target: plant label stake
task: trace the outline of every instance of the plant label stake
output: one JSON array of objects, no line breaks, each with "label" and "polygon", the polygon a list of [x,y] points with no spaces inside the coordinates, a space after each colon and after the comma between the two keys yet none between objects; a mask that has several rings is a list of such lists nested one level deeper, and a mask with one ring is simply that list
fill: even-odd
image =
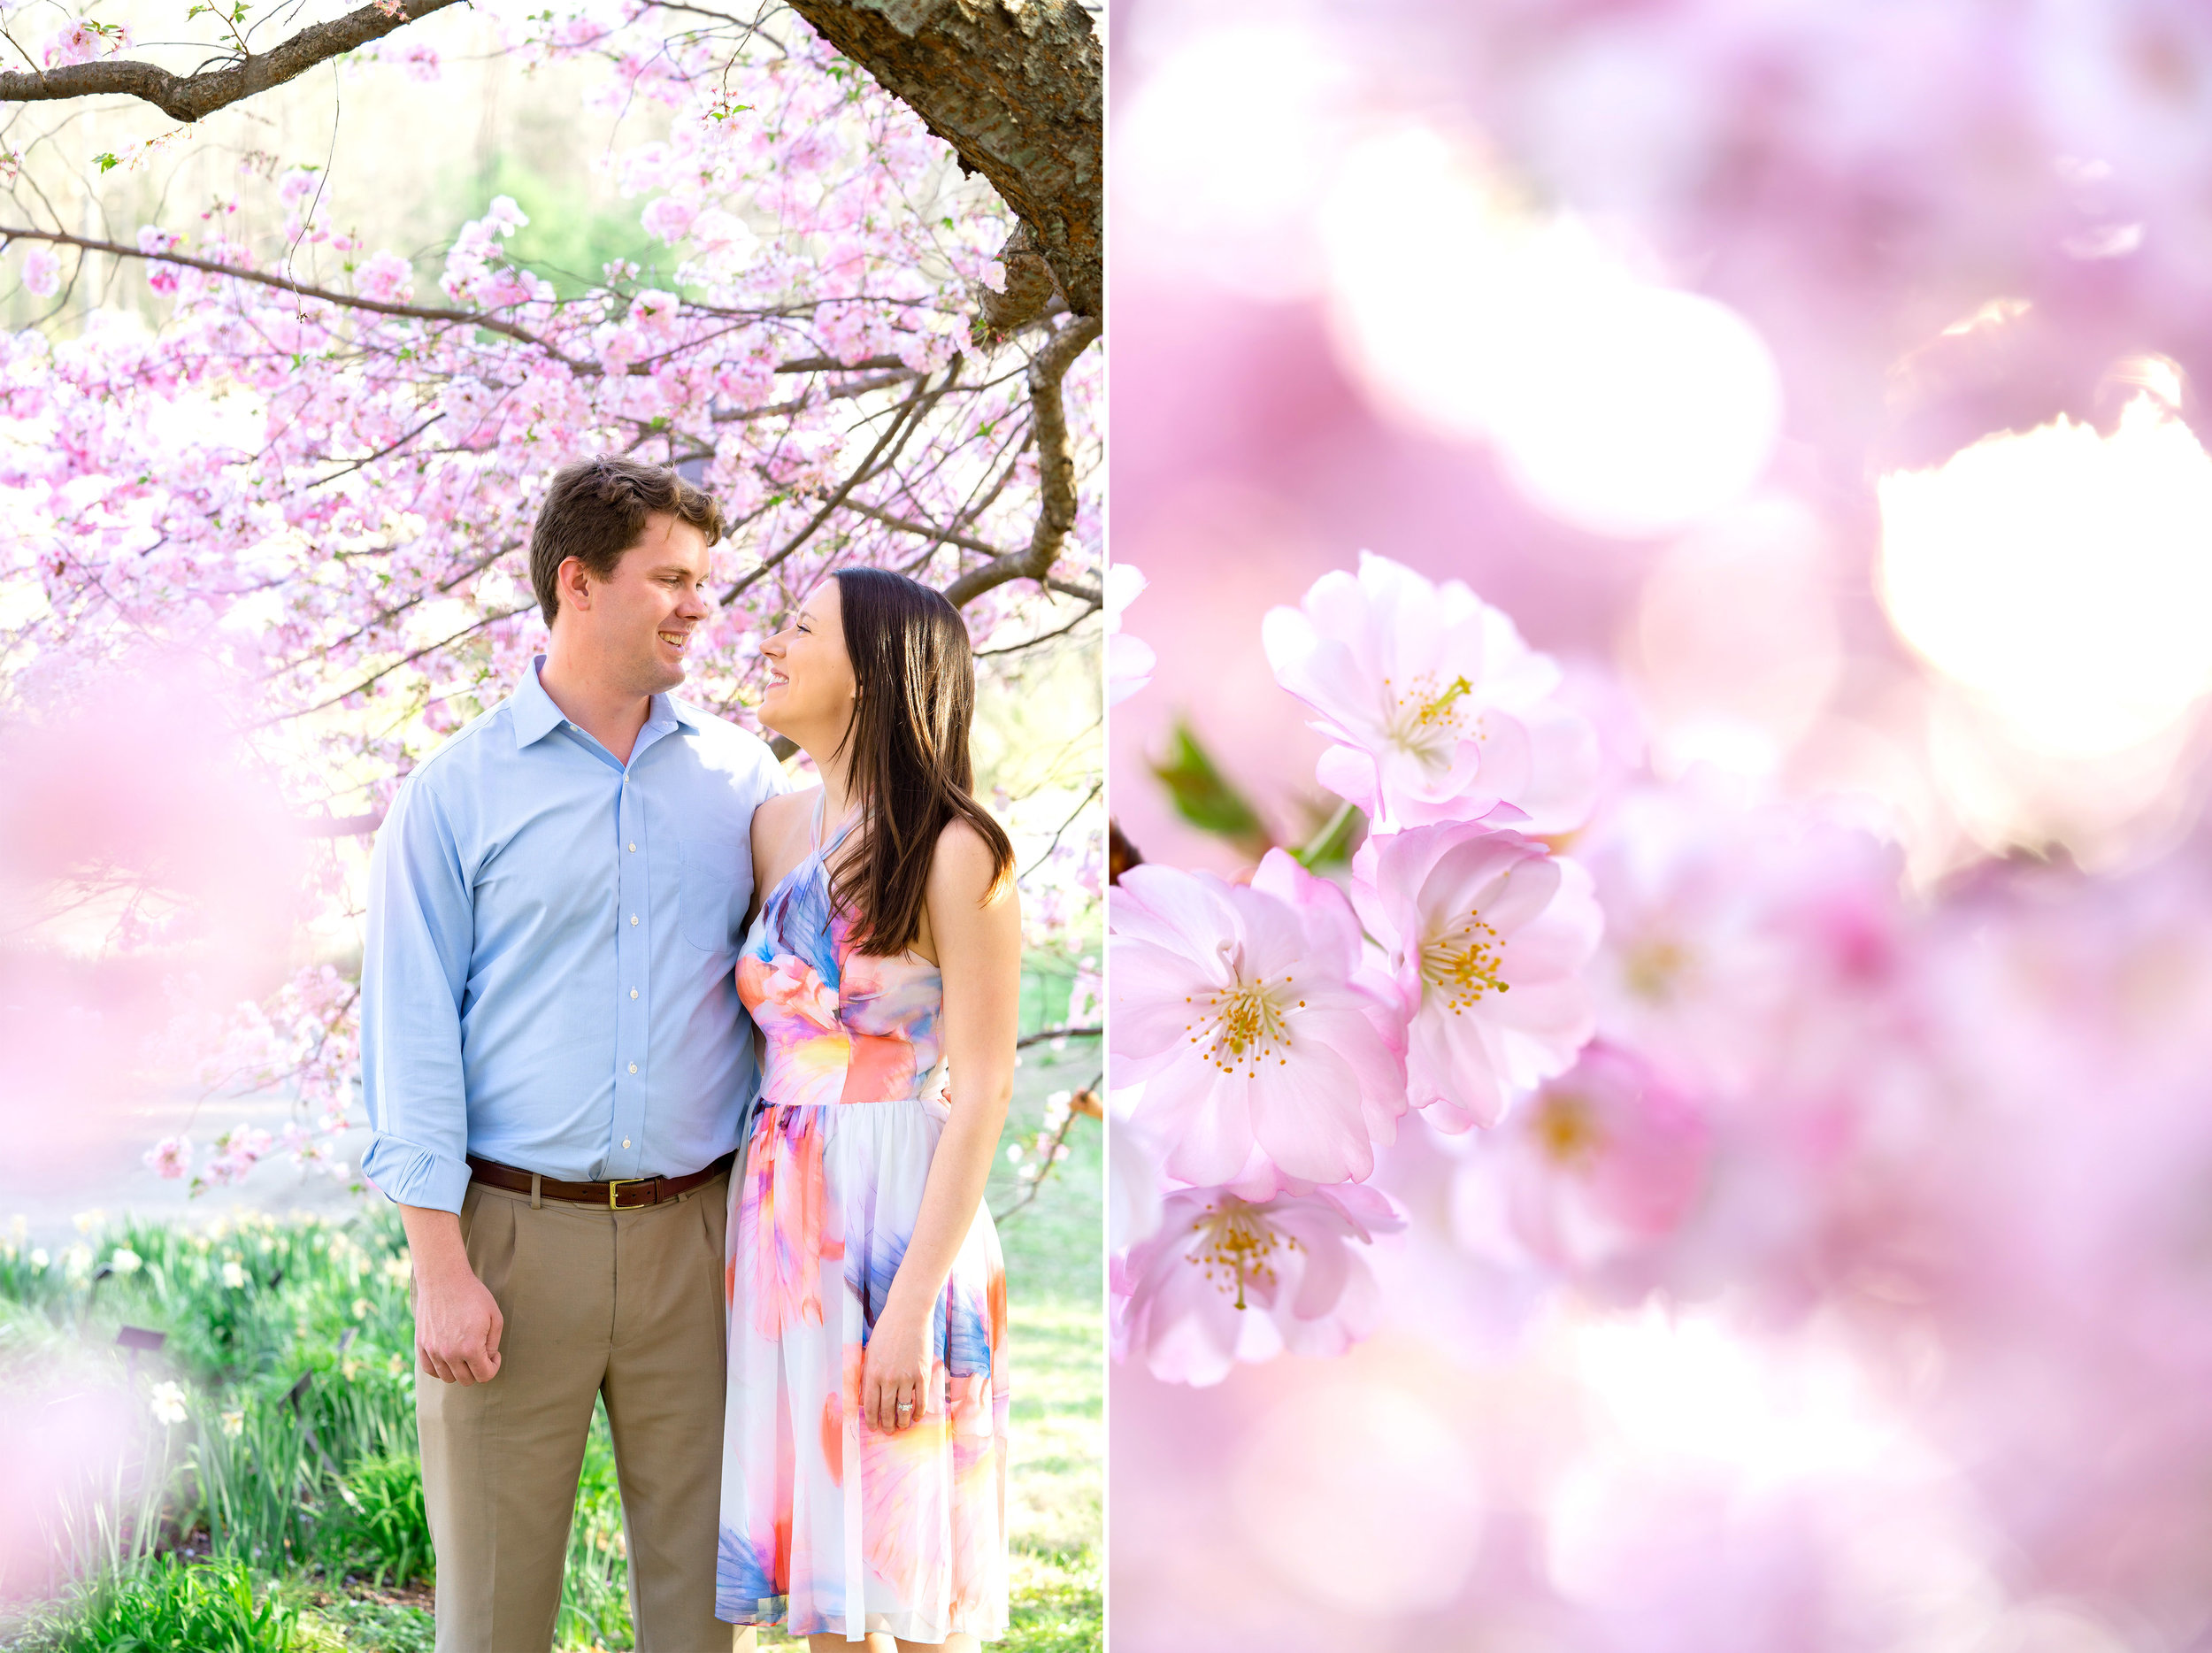
[{"label": "plant label stake", "polygon": [[140,1350],[157,1351],[165,1344],[166,1333],[134,1326],[127,1326],[119,1329],[116,1343],[127,1350],[127,1363],[129,1380],[134,1388],[136,1375],[135,1364]]}]

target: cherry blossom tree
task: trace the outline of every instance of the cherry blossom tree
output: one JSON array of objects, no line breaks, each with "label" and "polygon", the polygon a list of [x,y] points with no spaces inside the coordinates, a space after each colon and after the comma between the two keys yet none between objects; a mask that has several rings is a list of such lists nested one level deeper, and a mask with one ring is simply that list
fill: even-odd
[{"label": "cherry blossom tree", "polygon": [[[996,327],[1029,319],[1058,288],[1082,315],[1102,311],[1102,56],[1088,9],[1070,0],[1019,5],[886,7],[852,0],[796,0],[788,9],[916,111],[930,131],[953,146],[965,169],[982,172],[1023,222],[1007,251],[1011,279],[988,308]],[[136,97],[186,125],[296,80],[318,65],[380,42],[401,28],[450,6],[456,0],[374,0],[339,18],[309,24],[272,44],[262,31],[296,21],[299,8],[250,20],[250,4],[191,6],[186,23],[208,16],[207,40],[161,42],[172,53],[198,53],[183,73],[139,57],[131,23],[63,10],[38,54],[3,25],[0,35],[27,67],[0,70],[0,104],[52,104],[110,96]],[[770,27],[785,7],[762,3],[749,19],[660,0],[629,0],[621,15],[629,23],[659,10],[720,21],[737,35]],[[432,47],[409,42],[398,55],[417,60]]]},{"label": "cherry blossom tree", "polygon": [[[734,528],[712,554],[719,612],[703,629],[687,692],[742,722],[756,644],[830,568],[863,561],[934,582],[964,610],[987,674],[1094,636],[1103,600],[1099,516],[1098,320],[1049,289],[1010,310],[1009,210],[916,115],[790,13],[740,20],[680,7],[627,6],[617,16],[551,12],[504,19],[507,49],[526,64],[595,65],[602,107],[655,106],[666,135],[609,149],[606,165],[668,258],[653,273],[626,259],[561,281],[511,254],[524,212],[502,196],[457,229],[430,289],[410,256],[341,230],[346,180],[303,164],[241,185],[273,193],[277,234],[230,236],[222,211],[147,221],[127,238],[81,234],[20,188],[1,228],[23,290],[48,303],[43,323],[0,338],[0,494],[12,529],[1,569],[0,720],[84,735],[27,781],[35,799],[97,756],[88,685],[132,680],[146,692],[118,717],[164,731],[183,664],[219,708],[221,760],[279,788],[289,828],[295,965],[237,1011],[230,975],[205,969],[205,911],[219,894],[158,832],[119,854],[103,874],[119,888],[161,889],[173,923],[150,938],[94,903],[79,943],[106,957],[157,947],[168,1002],[109,1026],[116,1084],[191,1059],[205,1091],[278,1084],[296,1090],[301,1123],[287,1140],[234,1132],[196,1174],[227,1181],[279,1144],[311,1165],[349,1116],[355,988],[345,957],[367,839],[414,761],[503,695],[544,635],[526,579],[526,535],[551,473],[575,457],[614,450],[677,465],[716,493]],[[1083,815],[1052,832],[1094,759],[1079,751],[1040,794],[1051,843],[1023,866],[1048,945],[1082,930],[1097,887]],[[142,280],[156,320],[79,297],[94,257]],[[59,850],[25,888],[40,900],[82,885],[87,869]],[[192,140],[187,128],[101,163],[128,176]],[[181,1135],[148,1157],[164,1175],[195,1170]],[[42,954],[21,932],[9,941],[24,972]],[[163,1059],[139,1036],[160,1020]]]}]

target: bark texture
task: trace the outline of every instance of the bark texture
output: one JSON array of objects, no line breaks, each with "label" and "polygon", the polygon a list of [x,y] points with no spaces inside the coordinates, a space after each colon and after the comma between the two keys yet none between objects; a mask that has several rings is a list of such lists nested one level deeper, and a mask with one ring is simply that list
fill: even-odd
[{"label": "bark texture", "polygon": [[402,0],[393,11],[369,4],[338,19],[304,28],[265,53],[244,55],[220,67],[180,76],[142,60],[103,59],[42,71],[0,73],[0,104],[50,101],[95,96],[122,95],[142,98],[180,122],[191,123],[216,111],[294,79],[326,60],[369,43],[418,19],[456,4],[457,0]]},{"label": "bark texture", "polygon": [[[1073,312],[1092,318],[1102,314],[1102,48],[1090,17],[1074,0],[789,0],[794,11],[923,119],[929,130],[952,145],[967,168],[986,175],[1028,230],[1029,248],[1048,265]],[[1009,288],[1018,278],[1010,262]]]},{"label": "bark texture", "polygon": [[[944,588],[944,595],[957,608],[999,585],[1021,578],[1045,581],[1075,520],[1078,504],[1073,458],[1070,450],[1062,387],[1065,374],[1077,358],[1101,335],[1102,324],[1095,315],[1071,319],[1033,358],[1027,371],[1042,503],[1028,549],[1003,556],[960,575]],[[1079,594],[1094,602],[1103,599],[1087,590]]]}]

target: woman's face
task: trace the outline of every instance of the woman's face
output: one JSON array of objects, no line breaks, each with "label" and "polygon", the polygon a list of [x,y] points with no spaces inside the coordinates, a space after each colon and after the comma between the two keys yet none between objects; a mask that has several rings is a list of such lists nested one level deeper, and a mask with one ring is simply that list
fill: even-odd
[{"label": "woman's face", "polygon": [[856,694],[856,680],[844,642],[839,583],[833,578],[822,580],[806,598],[788,627],[764,641],[761,650],[767,665],[766,682],[759,716],[764,726],[809,749],[833,747],[842,737],[850,719]]}]

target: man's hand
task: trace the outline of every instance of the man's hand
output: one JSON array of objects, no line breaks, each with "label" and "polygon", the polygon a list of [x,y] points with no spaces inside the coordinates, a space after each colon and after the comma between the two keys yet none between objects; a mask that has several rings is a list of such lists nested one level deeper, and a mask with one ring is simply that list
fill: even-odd
[{"label": "man's hand", "polygon": [[499,1343],[504,1319],[493,1295],[474,1273],[469,1263],[456,1213],[403,1205],[403,1219],[409,1238],[415,1277],[416,1343],[422,1369],[444,1381],[465,1385],[489,1381],[500,1370]]}]

